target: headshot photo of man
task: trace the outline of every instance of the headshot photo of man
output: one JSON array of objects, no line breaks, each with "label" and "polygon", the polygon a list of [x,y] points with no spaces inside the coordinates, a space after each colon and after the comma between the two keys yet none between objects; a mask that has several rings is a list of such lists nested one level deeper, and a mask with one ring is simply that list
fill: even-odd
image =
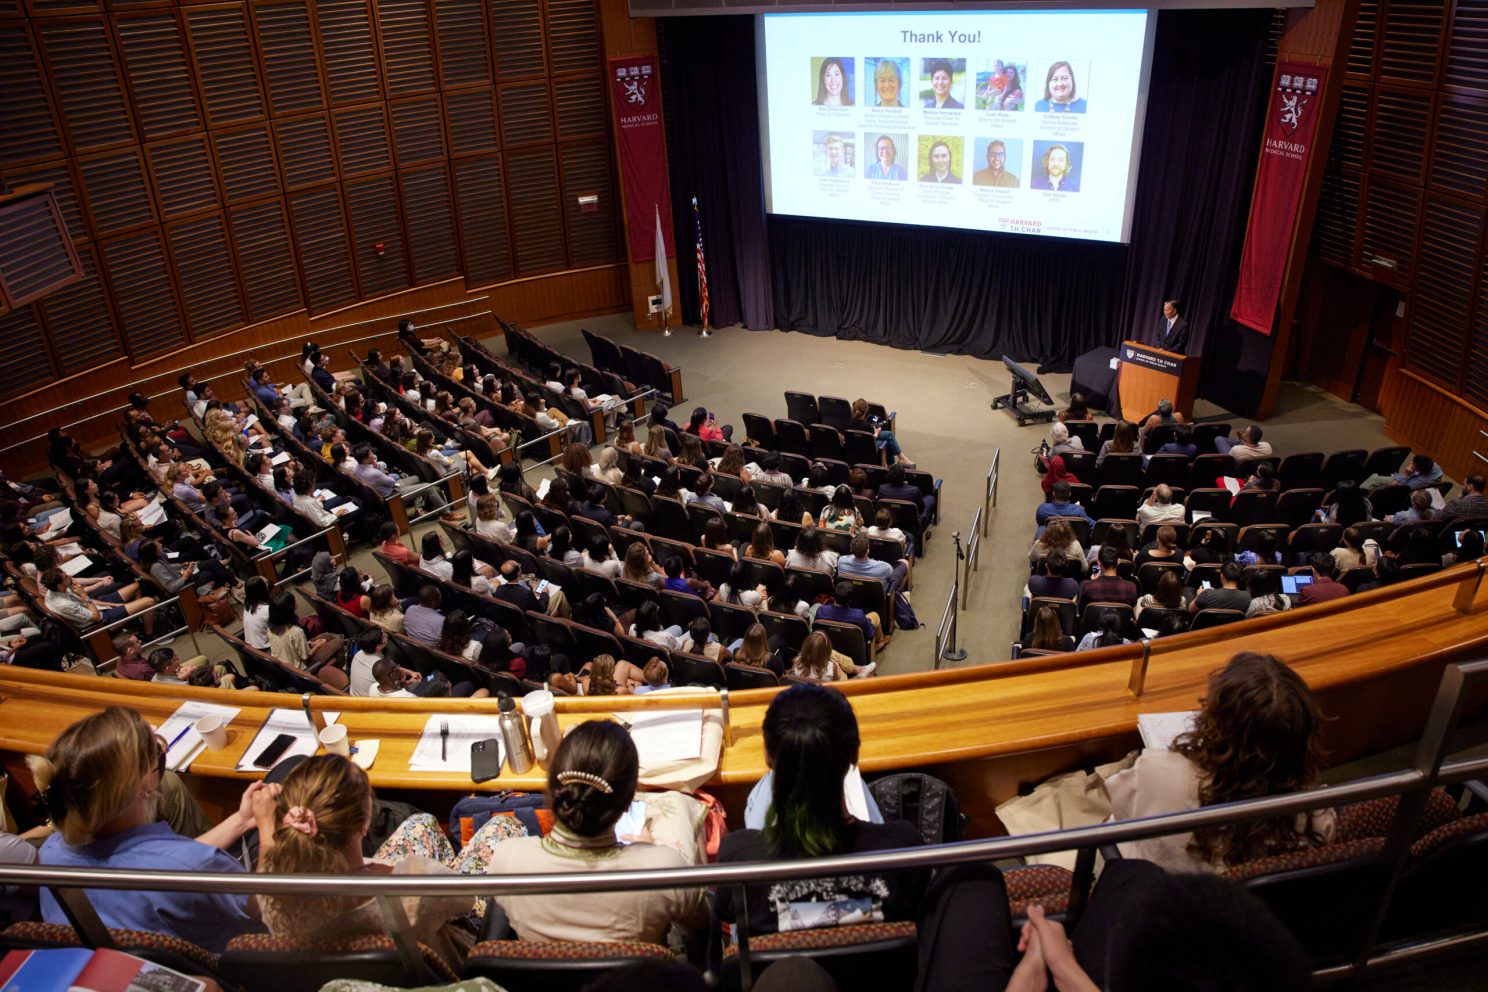
[{"label": "headshot photo of man", "polygon": [[1034,146],[1034,161],[1038,172],[1031,188],[1070,192],[1079,191],[1079,171],[1083,150],[1083,143],[1035,141]]},{"label": "headshot photo of man", "polygon": [[865,59],[865,69],[871,68],[871,74],[865,73],[871,89],[866,98],[866,103],[871,106],[900,108],[904,106],[901,95],[904,79],[909,67],[909,60],[883,57]]},{"label": "headshot photo of man", "polygon": [[868,179],[890,180],[907,181],[907,169],[897,162],[899,145],[907,140],[904,134],[879,134],[874,142],[874,156],[867,166],[864,175]]},{"label": "headshot photo of man", "polygon": [[965,105],[954,95],[964,84],[964,72],[965,60],[925,59],[923,64],[921,96],[923,108],[931,109],[961,110]]},{"label": "headshot photo of man", "polygon": [[849,157],[848,143],[841,134],[834,132],[813,132],[813,158],[815,175],[826,177],[853,178],[855,173]]},{"label": "headshot photo of man", "polygon": [[[954,166],[959,157],[961,138],[934,138],[922,136],[920,140],[922,149],[928,147],[922,154],[925,167],[919,178],[920,183],[951,184],[959,184],[963,181],[954,171]],[[953,149],[951,142],[955,142],[957,147]]]},{"label": "headshot photo of man", "polygon": [[987,166],[974,171],[971,183],[975,186],[1018,188],[1020,184],[1018,175],[1008,169],[1009,164],[1016,164],[1021,161],[1022,141],[1018,139],[1007,140],[996,138],[990,139],[978,139],[977,145],[979,149],[985,141],[985,148],[982,154]]}]

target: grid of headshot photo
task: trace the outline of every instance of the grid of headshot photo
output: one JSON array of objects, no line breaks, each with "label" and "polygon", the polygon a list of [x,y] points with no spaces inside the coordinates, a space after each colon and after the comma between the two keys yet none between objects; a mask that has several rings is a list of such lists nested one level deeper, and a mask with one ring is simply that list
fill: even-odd
[{"label": "grid of headshot photo", "polygon": [[819,54],[808,58],[806,91],[814,116],[808,144],[811,177],[978,187],[993,189],[1079,193],[1086,159],[1080,116],[1090,113],[1089,60],[995,52],[936,56]]}]

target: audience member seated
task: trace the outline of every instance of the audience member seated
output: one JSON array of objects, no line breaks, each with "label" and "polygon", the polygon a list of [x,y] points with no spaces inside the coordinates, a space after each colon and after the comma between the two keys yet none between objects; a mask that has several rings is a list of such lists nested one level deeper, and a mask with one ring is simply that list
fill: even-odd
[{"label": "audience member seated", "polygon": [[1081,584],[1079,602],[1082,609],[1088,604],[1100,602],[1109,603],[1124,603],[1129,606],[1135,606],[1139,592],[1137,585],[1133,581],[1121,577],[1119,573],[1120,557],[1115,548],[1108,545],[1102,548],[1098,559],[1099,574]]},{"label": "audience member seated", "polygon": [[[251,825],[255,797],[266,787],[257,781],[247,787],[237,808],[222,822],[194,840],[175,833],[168,824],[155,819],[165,767],[165,746],[136,711],[111,706],[66,728],[42,756],[30,755],[27,760],[55,831],[40,848],[39,863],[46,866],[103,869],[137,869],[234,873],[244,869],[225,849],[235,847]],[[87,890],[87,897],[105,927],[157,932],[187,940],[219,955],[231,938],[257,928],[248,915],[246,896],[185,891],[169,892],[132,889]],[[50,890],[41,891],[42,918],[49,923],[70,924],[69,918]]]},{"label": "audience member seated", "polygon": [[1035,574],[1030,576],[1024,592],[1025,600],[1031,598],[1057,598],[1074,600],[1079,594],[1079,581],[1066,575],[1068,560],[1062,550],[1054,549],[1037,562]]},{"label": "audience member seated", "polygon": [[313,673],[323,665],[339,660],[345,641],[339,634],[323,633],[310,640],[299,622],[294,594],[288,591],[274,593],[270,601],[268,623],[268,637],[271,653],[276,660],[291,667]]},{"label": "audience member seated", "polygon": [[1386,520],[1399,526],[1409,524],[1429,522],[1438,518],[1432,507],[1433,501],[1433,491],[1425,488],[1411,491],[1409,508],[1386,516]]},{"label": "audience member seated", "polygon": [[1172,500],[1173,492],[1166,483],[1155,486],[1150,496],[1137,508],[1136,519],[1141,527],[1156,523],[1183,523],[1186,519],[1186,508],[1181,504],[1175,504]]},{"label": "audience member seated", "polygon": [[759,460],[760,472],[755,474],[752,481],[766,483],[778,486],[789,487],[794,486],[794,481],[787,472],[779,470],[780,462],[779,453],[768,451]]},{"label": "audience member seated", "polygon": [[1074,650],[1076,646],[1075,639],[1063,632],[1058,613],[1053,607],[1045,605],[1040,607],[1034,617],[1030,635],[1021,644],[1023,651],[1028,649],[1066,652]]},{"label": "audience member seated", "polygon": [[1093,573],[1098,563],[1100,552],[1106,547],[1112,547],[1117,551],[1118,557],[1125,561],[1134,562],[1137,554],[1131,545],[1129,533],[1125,527],[1109,527],[1105,533],[1101,544],[1093,544],[1085,553],[1084,559]]},{"label": "audience member seated", "polygon": [[445,616],[441,609],[442,595],[438,587],[432,584],[426,584],[420,589],[416,603],[405,607],[404,612],[404,632],[410,638],[431,647],[438,643],[443,627]]},{"label": "audience member seated", "polygon": [[1087,632],[1080,640],[1075,650],[1080,652],[1130,643],[1122,634],[1122,619],[1120,614],[1113,610],[1103,610],[1100,614],[1100,625],[1098,629]]},{"label": "audience member seated", "polygon": [[1047,442],[1049,446],[1048,455],[1062,455],[1073,452],[1084,452],[1083,442],[1080,437],[1071,435],[1068,428],[1064,422],[1056,420],[1051,424]]},{"label": "audience member seated", "polygon": [[856,588],[851,581],[839,580],[833,589],[833,602],[819,606],[816,613],[816,618],[851,624],[858,627],[863,632],[865,645],[881,649],[891,641],[891,635],[879,633],[883,630],[882,619],[875,613],[866,612],[853,604],[856,594]]},{"label": "audience member seated", "polygon": [[798,568],[830,574],[837,568],[838,554],[834,551],[823,548],[820,534],[814,526],[807,525],[798,533],[795,547],[786,555],[786,565],[791,568]]},{"label": "audience member seated", "polygon": [[635,687],[632,692],[635,696],[672,688],[669,678],[669,672],[665,662],[658,657],[651,657],[642,668],[645,683]]},{"label": "audience member seated", "polygon": [[[583,872],[680,868],[694,862],[675,849],[654,843],[649,831],[617,838],[616,825],[629,810],[635,796],[639,774],[638,754],[627,730],[610,720],[591,720],[571,730],[550,762],[546,794],[555,822],[547,837],[516,837],[493,846],[486,869],[489,874],[505,876],[538,872]],[[703,889],[665,890],[500,897],[497,901],[519,938],[527,940],[644,941],[662,944],[673,922],[688,930],[706,926],[709,917]]]},{"label": "audience member seated", "polygon": [[45,590],[44,602],[47,609],[78,629],[83,630],[98,624],[112,624],[142,613],[141,622],[147,638],[154,632],[155,614],[143,612],[152,608],[156,602],[153,597],[141,595],[138,583],[91,593],[87,591],[70,575],[59,568],[50,568],[40,574],[40,583]]},{"label": "audience member seated", "polygon": [[771,639],[765,627],[759,623],[753,623],[746,629],[744,636],[729,646],[734,653],[734,662],[756,668],[767,669],[778,675],[783,674],[785,670],[780,660],[780,649]]},{"label": "audience member seated", "polygon": [[1237,464],[1245,461],[1273,457],[1272,445],[1262,439],[1262,430],[1258,425],[1252,424],[1237,432],[1234,439],[1223,437],[1215,439],[1216,450],[1221,454],[1229,454]]},{"label": "audience member seated", "polygon": [[839,485],[833,489],[827,505],[823,508],[818,525],[825,530],[834,530],[854,535],[864,524],[854,502],[852,491],[846,485]]},{"label": "audience member seated", "polygon": [[[774,775],[766,827],[726,833],[717,859],[721,863],[798,860],[919,846],[923,840],[911,821],[865,822],[848,814],[843,798],[844,778],[858,761],[859,733],[852,707],[840,692],[818,685],[792,685],[772,699],[762,729],[767,764]],[[912,870],[880,873],[868,872],[842,878],[790,880],[749,887],[746,897],[750,933],[770,933],[832,925],[843,905],[862,907],[853,918],[892,921],[917,919],[928,880],[928,871]],[[745,907],[737,905],[734,888],[721,887],[715,895],[715,911],[724,924],[734,923]]]},{"label": "audience member seated", "polygon": [[714,601],[730,605],[738,605],[757,612],[763,605],[768,593],[767,587],[763,583],[749,584],[749,571],[743,563],[737,563],[730,569],[728,580],[719,587]]},{"label": "audience member seated", "polygon": [[1107,455],[1112,454],[1132,454],[1138,452],[1138,439],[1136,426],[1128,422],[1122,421],[1116,425],[1112,438],[1103,442],[1095,463],[1097,470],[1101,467]]},{"label": "audience member seated", "polygon": [[1464,479],[1461,496],[1447,504],[1444,513],[1446,519],[1459,518],[1468,519],[1488,517],[1488,497],[1485,497],[1485,478],[1479,474],[1471,474]]},{"label": "audience member seated", "polygon": [[785,672],[788,676],[818,682],[829,682],[844,681],[849,677],[847,673],[851,670],[858,676],[868,676],[876,665],[854,668],[847,656],[833,650],[826,634],[820,631],[813,631],[804,639],[791,667]]},{"label": "audience member seated", "polygon": [[[877,493],[878,499],[890,499],[901,500],[913,503],[919,508],[921,526],[927,526],[934,517],[936,498],[933,494],[925,494],[915,485],[907,481],[906,467],[902,464],[895,464],[888,467],[885,477],[885,482],[878,487]],[[779,519],[789,519],[782,514]],[[1079,481],[1069,476],[1070,481]]]},{"label": "audience member seated", "polygon": [[372,577],[363,575],[353,566],[349,565],[341,570],[337,579],[336,602],[339,607],[359,619],[369,619],[372,603],[368,591],[374,588]]},{"label": "audience member seated", "polygon": [[1059,481],[1051,488],[1048,499],[1037,506],[1035,513],[1036,521],[1041,533],[1044,526],[1051,517],[1067,517],[1085,519],[1091,527],[1095,527],[1095,521],[1080,503],[1072,501],[1070,484],[1066,481]]},{"label": "audience member seated", "polygon": [[887,595],[891,597],[898,591],[907,591],[912,588],[909,561],[902,559],[892,564],[870,557],[870,543],[866,534],[858,534],[851,542],[849,556],[839,558],[837,566],[838,577],[875,578],[885,585]]},{"label": "audience member seated", "polygon": [[1171,526],[1162,526],[1157,530],[1154,541],[1143,548],[1137,555],[1134,563],[1137,569],[1150,562],[1182,564],[1183,552],[1178,546],[1176,529]]},{"label": "audience member seated", "polygon": [[1162,426],[1175,427],[1186,422],[1184,415],[1174,410],[1173,400],[1168,399],[1161,399],[1158,403],[1154,412],[1140,420],[1140,431],[1144,436],[1157,427]]},{"label": "audience member seated", "polygon": [[127,632],[119,632],[112,639],[112,646],[117,656],[113,672],[116,677],[136,681],[151,681],[155,672],[141,649],[143,645],[137,635]]},{"label": "audience member seated", "polygon": [[1287,595],[1280,591],[1280,581],[1275,571],[1259,569],[1253,572],[1247,586],[1250,602],[1246,610],[1246,618],[1288,611],[1291,607],[1291,602]]},{"label": "audience member seated", "polygon": [[1135,609],[1135,616],[1140,621],[1143,611],[1150,607],[1172,610],[1187,609],[1187,594],[1183,587],[1181,578],[1176,572],[1166,571],[1159,577],[1153,593],[1143,595],[1137,602]]},{"label": "audience member seated", "polygon": [[659,607],[655,600],[645,600],[635,609],[632,626],[628,633],[629,636],[638,638],[672,651],[681,650],[683,630],[679,625],[665,625]]},{"label": "audience member seated", "polygon": [[1173,439],[1160,446],[1155,454],[1177,454],[1190,459],[1196,458],[1199,450],[1193,440],[1193,426],[1180,422],[1173,425]]},{"label": "audience member seated", "polygon": [[1373,519],[1373,507],[1361,488],[1351,480],[1345,479],[1339,481],[1332,492],[1326,495],[1317,514],[1317,520],[1328,522],[1337,523],[1346,528]]},{"label": "audience member seated", "polygon": [[1052,497],[1054,486],[1061,482],[1072,484],[1078,484],[1082,481],[1073,473],[1068,471],[1063,456],[1054,455],[1047,458],[1047,468],[1041,480],[1041,487],[1047,499]]},{"label": "audience member seated", "polygon": [[873,526],[866,529],[866,535],[873,539],[896,541],[901,545],[903,555],[907,560],[914,554],[914,541],[912,535],[906,535],[904,531],[894,526],[891,511],[886,508],[880,508],[875,511]]},{"label": "audience member seated", "polygon": [[1240,563],[1232,560],[1224,563],[1220,570],[1220,587],[1199,589],[1187,608],[1192,614],[1204,609],[1214,609],[1237,610],[1243,613],[1249,608],[1251,599],[1249,592],[1240,587],[1245,570]]},{"label": "audience member seated", "polygon": [[1067,560],[1084,561],[1085,553],[1075,536],[1073,529],[1065,521],[1056,518],[1050,520],[1031,546],[1028,557],[1031,564],[1036,564],[1054,550],[1062,551]]},{"label": "audience member seated", "polygon": [[1311,555],[1310,566],[1312,582],[1299,589],[1294,605],[1305,606],[1340,599],[1350,594],[1348,588],[1339,582],[1334,581],[1335,565],[1333,557],[1326,553],[1319,552]]},{"label": "audience member seated", "polygon": [[[405,818],[370,858],[364,857],[364,843],[372,823],[373,794],[365,772],[345,757],[321,754],[298,763],[280,785],[261,790],[252,806],[260,837],[258,871],[270,874],[429,875],[478,871],[498,840],[519,835],[522,828],[510,817],[492,817],[456,856],[437,819],[423,812]],[[260,896],[255,901],[271,934],[311,943],[387,931],[375,898]],[[465,916],[475,907],[471,895],[405,896],[400,900],[416,940],[435,950],[452,967],[458,967],[462,956],[459,928],[449,922]],[[468,930],[462,944],[469,946]]]},{"label": "audience member seated", "polygon": [[386,582],[374,586],[369,599],[367,618],[371,623],[384,630],[396,633],[404,633],[404,616],[401,605],[396,598],[394,587]]},{"label": "audience member seated", "polygon": [[[1270,655],[1242,651],[1212,675],[1193,730],[1179,736],[1169,749],[1145,749],[1132,766],[1106,780],[1113,820],[1126,820],[1303,790],[1317,784],[1321,716],[1310,689],[1293,670]],[[1212,871],[1331,840],[1335,825],[1334,811],[1328,809],[1259,821],[1226,823],[1197,831],[1119,844],[1123,857],[1146,859],[1170,871]]]}]

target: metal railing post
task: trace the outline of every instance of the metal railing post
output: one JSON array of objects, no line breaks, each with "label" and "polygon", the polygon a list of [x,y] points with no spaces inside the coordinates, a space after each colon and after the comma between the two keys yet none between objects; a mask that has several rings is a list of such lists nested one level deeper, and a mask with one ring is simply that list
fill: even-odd
[{"label": "metal railing post", "polygon": [[1127,687],[1129,692],[1136,697],[1140,697],[1143,692],[1148,671],[1151,652],[1151,640],[1144,637],[1141,641],[1141,654],[1133,660]]}]

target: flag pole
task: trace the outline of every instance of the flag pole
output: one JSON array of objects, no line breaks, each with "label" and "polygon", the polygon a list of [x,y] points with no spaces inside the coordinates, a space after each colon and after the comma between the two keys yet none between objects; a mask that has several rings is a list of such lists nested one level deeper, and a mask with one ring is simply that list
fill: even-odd
[{"label": "flag pole", "polygon": [[655,281],[661,291],[661,321],[664,336],[671,336],[672,332],[667,321],[672,304],[672,293],[668,269],[664,235],[659,212],[659,204],[654,204],[655,220],[655,240],[654,244],[655,258]]},{"label": "flag pole", "polygon": [[699,336],[705,338],[712,336],[709,327],[710,301],[701,220],[698,199],[695,195],[691,200],[695,223],[695,248],[700,315],[700,323]]}]

